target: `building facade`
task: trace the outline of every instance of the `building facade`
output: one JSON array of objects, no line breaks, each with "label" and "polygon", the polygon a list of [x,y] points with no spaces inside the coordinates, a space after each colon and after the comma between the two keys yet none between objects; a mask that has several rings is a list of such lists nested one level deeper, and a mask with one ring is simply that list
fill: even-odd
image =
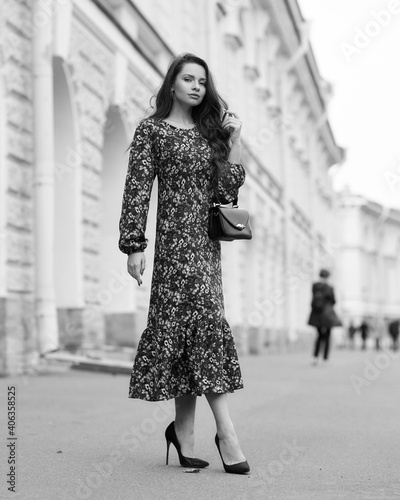
[{"label": "building facade", "polygon": [[390,321],[400,318],[400,211],[388,208],[357,195],[342,192],[337,200],[338,206],[338,222],[341,228],[339,245],[340,249],[337,255],[337,266],[341,312],[346,326],[352,321],[356,327],[365,317],[372,328],[372,336],[380,337],[387,333],[387,325]]},{"label": "building facade", "polygon": [[193,2],[182,0],[0,0],[0,227],[0,373],[19,373],[37,361],[39,355],[58,348],[79,349],[106,344],[135,345],[146,323],[155,227],[157,185],[153,190],[149,218],[146,280],[140,290],[126,272],[126,257],[117,250],[118,223],[127,164],[126,151],[138,122],[143,118],[173,56],[188,51],[207,59],[220,93],[243,120],[243,160],[248,178],[240,193],[240,205],[250,210],[254,240],[223,244],[223,275],[227,316],[241,352],[257,352],[263,345],[290,346],[306,334],[311,282],[321,266],[333,266],[334,249],[332,245],[333,195],[328,169],[342,160],[343,152],[336,144],[327,118],[328,86],[320,77],[307,36],[307,27],[296,0],[200,0]]}]

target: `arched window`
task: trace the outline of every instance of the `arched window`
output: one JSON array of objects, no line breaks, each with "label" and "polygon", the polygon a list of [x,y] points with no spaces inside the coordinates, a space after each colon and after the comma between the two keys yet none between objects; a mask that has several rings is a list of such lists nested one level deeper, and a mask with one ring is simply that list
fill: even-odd
[{"label": "arched window", "polygon": [[82,184],[81,159],[78,145],[77,118],[75,111],[69,71],[68,67],[63,59],[55,57],[53,61],[54,89],[54,129],[55,161],[54,216],[55,225],[54,232],[54,278],[56,303],[59,326],[60,342],[63,346],[80,345],[82,334],[81,316],[84,304],[83,291],[82,246],[82,207],[81,188]]}]

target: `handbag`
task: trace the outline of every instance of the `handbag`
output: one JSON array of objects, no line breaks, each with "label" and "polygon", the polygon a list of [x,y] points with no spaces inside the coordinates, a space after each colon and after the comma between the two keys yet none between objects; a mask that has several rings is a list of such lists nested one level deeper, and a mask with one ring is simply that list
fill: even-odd
[{"label": "handbag", "polygon": [[252,232],[248,210],[238,208],[238,202],[237,198],[233,202],[232,207],[223,206],[221,203],[214,203],[209,212],[209,220],[208,235],[211,240],[223,241],[244,240],[248,240],[252,239]]}]

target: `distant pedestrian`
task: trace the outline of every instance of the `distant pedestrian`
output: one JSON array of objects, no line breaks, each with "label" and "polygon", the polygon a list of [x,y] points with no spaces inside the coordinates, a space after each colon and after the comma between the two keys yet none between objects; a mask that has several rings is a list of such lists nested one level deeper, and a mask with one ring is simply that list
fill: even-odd
[{"label": "distant pedestrian", "polygon": [[355,326],[354,325],[353,321],[351,321],[348,327],[348,333],[349,345],[350,349],[354,349],[355,335],[357,330]]},{"label": "distant pedestrian", "polygon": [[361,348],[362,350],[366,350],[368,335],[369,337],[370,326],[365,318],[364,318],[362,322],[359,327],[359,329],[361,334],[362,344]]},{"label": "distant pedestrian", "polygon": [[184,54],[173,59],[157,95],[152,115],[138,123],[131,146],[121,214],[119,249],[128,256],[128,273],[141,285],[146,263],[144,251],[147,245],[145,234],[151,191],[154,179],[158,176],[158,201],[154,264],[147,327],[140,338],[130,380],[129,397],[150,401],[175,399],[175,420],[166,428],[167,462],[170,443],[176,447],[181,466],[200,468],[208,466],[208,462],[194,457],[194,425],[197,396],[205,395],[215,418],[217,431],[215,441],[226,472],[242,474],[251,470],[242,452],[229,412],[227,395],[244,387],[232,330],[225,317],[221,271],[221,243],[208,237],[209,209],[217,197],[224,205],[234,201],[245,178],[240,149],[241,122],[237,115],[226,111],[227,105],[218,94],[206,62],[193,54]]},{"label": "distant pedestrian", "polygon": [[333,307],[336,302],[333,287],[327,283],[330,275],[329,271],[322,268],[319,274],[320,280],[312,285],[312,291],[311,313],[308,322],[309,325],[316,327],[317,333],[313,354],[314,358],[313,363],[317,363],[320,350],[322,345],[324,345],[323,358],[326,362],[329,356],[331,328],[335,326],[341,326],[342,324]]},{"label": "distant pedestrian", "polygon": [[388,328],[389,334],[392,340],[392,347],[393,351],[397,351],[399,348],[399,342],[400,324],[400,320],[395,320],[391,322],[390,322],[388,326]]},{"label": "distant pedestrian", "polygon": [[375,341],[375,350],[380,351],[382,346],[381,345],[382,340],[386,332],[385,323],[382,317],[381,316],[377,316],[374,321],[373,324],[372,331],[373,337]]}]

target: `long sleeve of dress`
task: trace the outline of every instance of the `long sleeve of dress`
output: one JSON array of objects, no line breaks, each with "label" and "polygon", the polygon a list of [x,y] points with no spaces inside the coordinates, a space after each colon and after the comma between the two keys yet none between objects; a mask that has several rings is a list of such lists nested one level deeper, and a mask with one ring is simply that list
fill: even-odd
[{"label": "long sleeve of dress", "polygon": [[232,163],[227,161],[224,168],[222,172],[219,173],[218,180],[218,187],[217,194],[220,202],[224,204],[232,202],[233,200],[237,198],[239,189],[243,184],[245,180],[245,171],[242,165],[237,163]]},{"label": "long sleeve of dress", "polygon": [[133,140],[130,146],[129,156],[128,169],[123,195],[121,215],[119,225],[120,236],[119,241],[119,248],[123,253],[128,254],[144,251],[147,245],[147,241],[145,235],[151,192],[156,172],[156,164],[152,139],[152,126],[143,120],[136,129]]}]

